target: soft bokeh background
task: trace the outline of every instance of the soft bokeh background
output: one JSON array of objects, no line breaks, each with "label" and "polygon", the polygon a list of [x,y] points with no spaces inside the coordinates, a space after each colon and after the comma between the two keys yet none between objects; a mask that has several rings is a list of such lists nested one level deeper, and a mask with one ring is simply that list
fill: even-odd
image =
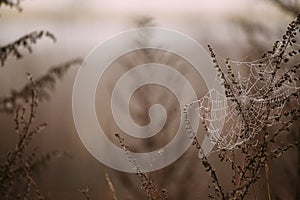
[{"label": "soft bokeh background", "polygon": [[[0,96],[8,95],[11,89],[20,89],[26,82],[25,72],[29,72],[35,77],[42,75],[52,66],[77,57],[85,57],[97,45],[115,34],[136,27],[143,19],[152,18],[151,23],[157,26],[166,27],[180,31],[199,41],[204,46],[211,44],[215,49],[217,55],[224,58],[229,57],[235,60],[248,60],[254,58],[273,43],[283,33],[286,26],[293,17],[290,13],[283,11],[270,1],[238,0],[188,0],[182,1],[166,0],[162,1],[154,0],[149,1],[133,0],[112,0],[108,1],[100,0],[56,0],[50,1],[32,0],[21,3],[23,11],[19,12],[13,9],[1,8],[0,15],[0,45],[4,45],[31,31],[44,29],[53,32],[58,40],[54,44],[46,38],[35,44],[33,54],[26,55],[24,59],[16,61],[10,58],[4,67],[0,69]],[[72,68],[57,85],[56,90],[52,93],[50,101],[39,104],[37,122],[47,122],[50,126],[33,141],[40,147],[40,152],[45,152],[53,150],[62,150],[70,153],[73,158],[59,158],[54,160],[35,177],[40,184],[41,189],[50,199],[84,199],[79,191],[86,186],[90,187],[92,199],[111,199],[111,195],[104,177],[104,168],[108,171],[115,186],[120,199],[142,199],[143,195],[139,191],[139,182],[134,175],[128,175],[106,168],[89,154],[80,141],[74,126],[71,107],[72,97],[72,88],[78,68]],[[198,161],[197,152],[192,148],[185,156],[171,166],[159,171],[154,175],[158,180],[159,185],[168,189],[171,199],[185,199],[206,198],[207,192],[208,177]],[[0,152],[5,154],[12,147],[15,139],[13,131],[13,118],[0,114],[1,137]],[[218,166],[221,171],[223,166]],[[97,114],[101,117],[101,111]],[[172,62],[162,61],[171,64]]]}]

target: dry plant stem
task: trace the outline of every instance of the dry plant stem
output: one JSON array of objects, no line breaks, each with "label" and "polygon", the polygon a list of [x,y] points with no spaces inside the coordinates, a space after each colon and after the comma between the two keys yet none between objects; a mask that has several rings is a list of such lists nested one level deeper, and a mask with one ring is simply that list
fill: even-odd
[{"label": "dry plant stem", "polygon": [[[237,181],[238,185],[237,183],[237,188],[240,188],[241,186],[241,179],[242,181],[244,174],[247,172],[243,172],[241,171],[243,170],[239,171],[243,173],[239,173],[239,177]],[[246,161],[246,156],[243,161],[242,169],[245,169],[245,165],[247,160]]]},{"label": "dry plant stem", "polygon": [[212,179],[212,181],[214,185],[214,190],[217,196],[223,200],[227,199],[225,197],[225,196],[224,192],[220,183],[219,182],[219,181],[216,170],[215,169],[214,170],[212,166],[207,159],[208,158],[204,156],[202,159],[202,163],[204,167],[205,167],[207,172],[209,172]]},{"label": "dry plant stem", "polygon": [[[297,158],[297,177],[296,188],[297,188],[300,188],[300,145],[298,145],[297,148],[297,155],[298,153]],[[295,194],[295,199],[300,199],[300,190],[298,189],[297,189],[296,196]],[[300,128],[298,128],[298,134],[296,138],[298,138],[298,141],[300,136],[299,133],[300,135],[300,130],[299,130]]]},{"label": "dry plant stem", "polygon": [[36,43],[36,42],[44,37],[48,37],[49,38],[54,42],[56,41],[56,39],[54,35],[51,32],[42,30],[40,31],[34,31],[28,34],[9,44],[4,46],[0,46],[0,60],[2,68],[4,66],[5,62],[9,56],[13,56],[17,59],[19,59],[23,58],[23,55],[21,51],[21,48],[25,48],[29,53],[32,53],[32,45]]},{"label": "dry plant stem", "polygon": [[22,7],[21,9],[20,4],[22,0],[0,0],[0,9],[2,6],[6,6],[17,9],[19,12],[22,11]]},{"label": "dry plant stem", "polygon": [[83,189],[80,191],[86,200],[90,200],[91,198],[90,199],[89,188],[87,187],[84,189]]},{"label": "dry plant stem", "polygon": [[[40,192],[38,186],[34,180],[30,175],[27,169],[25,167],[24,169],[26,176],[27,180],[28,178],[28,187],[29,185],[28,189],[30,189],[30,186],[32,186],[39,200],[43,200],[45,199],[43,195]],[[28,165],[27,167],[29,167]],[[28,193],[29,195],[29,192]]]},{"label": "dry plant stem", "polygon": [[[295,43],[293,39],[299,30],[300,20],[300,15],[298,15],[296,19],[289,24],[288,29],[283,37],[282,42],[281,40],[281,44],[278,48],[279,41],[276,41],[273,47],[273,51],[270,51],[269,53],[274,56],[276,56],[276,58],[274,62],[275,66],[274,70],[272,73],[272,83],[273,83],[276,73],[280,68],[280,65],[284,59],[284,54],[289,46],[292,46],[293,43]],[[265,97],[267,97],[270,92],[273,91],[276,84],[273,84],[270,88],[265,94]],[[276,51],[276,50],[280,52],[278,54]],[[265,56],[269,55],[267,54],[263,55]]]},{"label": "dry plant stem", "polygon": [[255,187],[256,186],[252,185],[252,191],[254,199],[255,200],[257,200],[256,194]]},{"label": "dry plant stem", "polygon": [[33,123],[35,116],[37,105],[38,107],[37,100],[36,87],[35,83],[30,75],[27,76],[32,87],[31,94],[31,98],[26,101],[29,105],[29,113],[26,118],[26,107],[16,109],[15,122],[16,125],[15,130],[18,135],[18,141],[16,145],[14,150],[8,154],[6,160],[0,167],[0,193],[1,197],[6,199],[15,198],[17,194],[12,193],[14,188],[21,187],[22,183],[21,181],[23,178],[25,182],[25,188],[23,192],[23,196],[30,196],[31,191],[40,199],[44,199],[43,195],[40,192],[37,185],[30,175],[29,171],[30,171],[35,153],[34,151],[26,160],[25,157],[25,152],[29,145],[34,135],[40,132],[47,124],[42,124],[33,129],[31,127]]},{"label": "dry plant stem", "polygon": [[[49,90],[53,90],[58,80],[62,79],[63,75],[72,67],[80,65],[82,63],[82,59],[78,58],[61,64],[50,68],[47,73],[41,76],[35,81],[36,89],[39,95],[38,94],[38,98],[41,102],[41,100],[48,100],[50,95],[49,94]],[[32,89],[32,85],[28,82],[23,88],[18,91],[13,90],[9,96],[0,98],[0,112],[3,112],[9,114],[13,113],[14,111],[30,98]]]},{"label": "dry plant stem", "polygon": [[269,166],[266,162],[265,164],[265,177],[267,188],[268,200],[271,200],[271,193],[270,189],[269,174]]},{"label": "dry plant stem", "polygon": [[[16,126],[16,131],[19,135],[19,140],[16,147],[14,152],[10,154],[9,155],[6,162],[4,166],[5,166],[4,175],[6,171],[7,172],[17,158],[17,157],[22,156],[19,154],[22,154],[26,144],[25,140],[30,138],[30,134],[28,134],[28,131],[31,125],[34,118],[35,113],[36,99],[36,95],[34,90],[32,90],[31,93],[32,102],[30,104],[30,113],[27,123],[24,118],[25,112],[24,114],[25,110],[23,107],[22,111],[23,111],[21,118],[22,122],[24,125],[24,126],[23,130],[20,130],[19,125],[18,123]],[[19,110],[17,110],[16,114],[16,118],[20,117],[18,116]],[[34,87],[33,83],[31,81],[32,86]],[[32,81],[31,77],[30,80]],[[18,121],[18,119],[15,120]]]},{"label": "dry plant stem", "polygon": [[[243,121],[247,122],[246,121],[246,118],[244,114],[244,112],[242,112],[242,108],[240,103],[237,98],[234,92],[231,87],[231,86],[228,82],[228,81],[225,77],[225,75],[221,68],[220,67],[217,60],[214,52],[211,46],[209,44],[208,46],[211,56],[212,60],[215,65],[214,67],[216,68],[219,74],[219,75],[223,82],[223,85],[225,89],[228,93],[227,97],[228,96],[229,98],[229,94],[233,99],[232,100],[237,103],[237,108],[240,113],[242,116]],[[247,130],[246,128],[245,133],[247,133],[249,128],[247,123],[246,122]]]},{"label": "dry plant stem", "polygon": [[[226,200],[226,197],[222,187],[219,181],[216,170],[214,169],[208,160],[206,156],[205,155],[202,159],[202,163],[208,173],[210,173],[211,179],[212,177],[212,182],[214,186],[214,190],[216,194],[220,199],[225,200]],[[193,144],[198,150],[203,152],[203,150],[201,148],[200,144],[196,135],[194,135],[193,138]],[[211,194],[207,197],[215,199],[217,198]],[[192,133],[194,134],[196,133]]]},{"label": "dry plant stem", "polygon": [[[30,94],[32,95],[27,99],[25,105],[22,107],[18,107],[15,113],[15,130],[18,135],[18,141],[13,151],[8,154],[6,159],[4,163],[0,166],[0,199],[4,198],[7,199],[17,199],[19,198],[15,195],[19,195],[30,198],[34,195],[39,199],[45,199],[39,190],[37,183],[33,179],[30,174],[30,172],[34,172],[38,167],[42,165],[46,165],[53,157],[66,156],[70,157],[68,154],[60,151],[56,151],[50,152],[42,156],[38,159],[35,158],[37,149],[36,147],[31,154],[26,158],[25,154],[32,140],[35,135],[41,132],[46,125],[45,123],[41,124],[34,128],[32,128],[33,122],[36,114],[36,110],[38,105],[38,96],[36,92],[37,86],[35,81],[33,81],[32,77],[28,75],[29,82],[31,86]],[[13,190],[19,189],[24,186],[23,192],[18,193]],[[24,106],[28,104],[27,108]]]},{"label": "dry plant stem", "polygon": [[[248,163],[242,173],[243,173],[241,178],[242,179],[240,180],[244,182],[239,189],[238,187],[234,192],[234,196],[241,197],[243,197],[240,199],[244,199],[249,189],[249,187],[257,181],[259,177],[259,173],[260,169],[264,163],[266,158],[265,157],[267,150],[266,146],[263,142],[263,145],[258,149],[260,149],[259,153],[255,154],[249,159]],[[246,174],[249,173],[250,173],[250,180],[247,179]]]},{"label": "dry plant stem", "polygon": [[[242,137],[247,137],[251,135],[251,131],[255,131],[256,140],[252,137],[242,143],[239,143],[231,149],[219,148],[218,153],[221,162],[225,162],[229,163],[233,172],[232,181],[232,190],[225,191],[216,172],[206,157],[203,158],[202,162],[206,170],[210,175],[212,179],[212,188],[215,194],[209,194],[209,197],[215,199],[231,199],[240,200],[246,197],[252,186],[254,199],[256,197],[254,185],[259,179],[263,168],[265,171],[265,177],[267,185],[268,199],[271,200],[271,193],[269,183],[269,171],[268,162],[273,159],[280,157],[291,148],[299,145],[299,141],[281,145],[277,143],[278,137],[290,132],[290,127],[300,118],[299,97],[299,89],[295,86],[288,95],[278,96],[273,92],[280,92],[285,89],[287,84],[293,84],[298,85],[300,64],[297,63],[290,66],[286,69],[289,60],[294,59],[299,55],[300,49],[293,49],[296,42],[295,37],[299,33],[300,19],[300,14],[295,20],[290,23],[281,41],[276,41],[272,50],[263,55],[259,61],[254,61],[251,65],[261,67],[261,65],[272,66],[271,70],[267,71],[265,70],[259,71],[267,74],[259,74],[262,80],[267,80],[268,84],[266,88],[254,90],[252,95],[251,87],[249,91],[237,79],[232,70],[229,59],[227,58],[225,64],[228,72],[222,72],[212,48],[208,46],[214,66],[217,70],[225,90],[225,94],[228,100],[236,103],[234,109],[238,112],[237,117],[240,116],[245,126],[237,130],[241,132],[234,133]],[[253,100],[248,107],[239,99],[241,95],[248,95],[255,98],[257,97],[261,100],[266,100],[265,104],[266,108],[259,116],[256,115],[252,116],[260,119],[261,125],[254,130],[250,130],[250,126],[256,128],[248,113],[251,106],[255,106]],[[193,145],[202,152],[202,150],[188,118],[187,109],[184,110],[186,127],[193,140]],[[201,113],[205,130],[208,133],[209,114],[210,110]],[[283,111],[278,113],[274,109],[283,109],[282,105],[285,106]],[[241,163],[235,160],[236,155],[240,157]],[[298,102],[297,106],[291,103],[288,107],[289,102]],[[270,100],[269,95],[274,95]],[[270,121],[274,121],[270,126]],[[189,104],[187,108],[192,107]]]},{"label": "dry plant stem", "polygon": [[[299,14],[300,10],[300,8],[295,5],[298,1],[293,2],[289,2],[281,0],[269,0],[273,3],[279,7],[283,10],[290,13],[295,16],[297,16]],[[292,4],[294,3],[294,5],[289,5],[289,3],[293,3]]]},{"label": "dry plant stem", "polygon": [[140,180],[142,185],[141,186],[142,192],[143,190],[149,199],[150,200],[164,200],[168,199],[168,193],[166,189],[159,190],[151,175],[151,173],[146,173],[141,170],[135,158],[133,158],[129,149],[129,146],[125,144],[125,140],[121,136],[119,133],[116,133],[115,136],[118,140],[124,150],[125,154],[128,157],[128,161],[134,166],[136,170],[136,174]]},{"label": "dry plant stem", "polygon": [[105,173],[105,177],[109,187],[112,193],[113,200],[118,200],[117,196],[113,183],[112,183],[108,174],[106,170]]},{"label": "dry plant stem", "polygon": [[[33,81],[32,77],[28,74],[29,83],[24,86],[20,91],[12,91],[10,96],[6,97],[0,97],[0,112],[6,114],[14,114],[15,128],[18,138],[14,149],[0,160],[4,161],[0,163],[0,199],[12,200],[19,199],[37,199],[41,200],[45,199],[39,189],[38,184],[33,178],[33,174],[37,171],[36,169],[42,165],[46,165],[48,161],[57,156],[68,155],[60,151],[56,151],[48,153],[36,159],[36,152],[39,148],[34,148],[31,153],[27,151],[29,149],[34,136],[42,131],[46,124],[44,123],[33,127],[34,120],[36,116],[36,111],[38,104],[38,100],[42,100],[49,96],[46,90],[53,89],[57,80],[61,78],[64,73],[73,65],[81,64],[82,61],[79,58],[50,69],[47,74],[41,77],[37,81]],[[55,42],[56,40],[55,36],[49,31],[42,30],[40,31],[34,31],[20,38],[13,42],[6,44],[0,44],[0,62],[2,67],[4,66],[8,58],[19,59],[23,58],[25,51],[32,53],[34,45],[41,39],[46,37]],[[7,6],[21,11],[20,3],[24,0],[0,0],[0,8]]]}]

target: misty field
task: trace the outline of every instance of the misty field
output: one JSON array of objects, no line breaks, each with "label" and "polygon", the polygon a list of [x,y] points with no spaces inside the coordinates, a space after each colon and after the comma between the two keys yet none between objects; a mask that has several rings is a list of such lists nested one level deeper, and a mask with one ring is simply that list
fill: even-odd
[{"label": "misty field", "polygon": [[[222,199],[247,199],[251,200],[270,199],[300,200],[300,128],[299,124],[300,110],[299,104],[300,36],[300,1],[269,0],[265,1],[199,1],[189,0],[185,2],[175,1],[89,1],[71,0],[44,2],[38,0],[26,1],[0,0],[0,146],[0,199],[85,199],[89,200],[104,199],[153,199]],[[210,63],[207,70],[215,73],[217,83],[222,92],[208,88],[205,77],[200,75],[188,59],[162,49],[141,48],[121,55],[108,65],[96,87],[94,104],[96,120],[110,142],[120,149],[127,164],[132,165],[133,174],[114,169],[97,160],[81,137],[74,119],[74,88],[80,68],[86,65],[88,56],[102,43],[128,30],[147,27],[162,27],[183,33],[203,46]],[[179,85],[177,94],[168,87],[157,84],[146,84],[136,89],[129,98],[127,106],[122,104],[127,101],[121,90],[119,95],[114,93],[115,86],[125,73],[148,63],[158,63],[168,67],[187,79],[197,98],[183,105],[180,101],[186,93],[186,85]],[[158,152],[153,161],[166,159],[185,148],[185,142],[191,144],[179,158],[161,169],[150,171],[144,170],[133,155],[137,153]],[[123,117],[124,123],[132,122],[148,136],[152,130],[158,130],[157,134],[142,138],[126,133],[116,121],[112,108],[112,98],[115,94],[117,99],[114,103],[129,113],[129,117]],[[165,152],[164,147],[175,139],[176,133],[183,135],[172,153]],[[145,46],[153,41],[152,35],[146,35],[134,45]],[[164,109],[165,118],[152,113],[152,106],[159,104]],[[106,148],[102,153],[114,163],[123,164]],[[139,74],[132,81],[158,77],[156,73]],[[162,78],[171,83],[179,83],[175,76],[167,75]],[[82,106],[90,102],[81,96]],[[153,121],[159,124],[160,128],[150,126]],[[101,57],[106,58],[110,52],[106,51]],[[89,130],[89,124],[85,124],[85,130]],[[195,114],[197,124],[195,130]]]}]

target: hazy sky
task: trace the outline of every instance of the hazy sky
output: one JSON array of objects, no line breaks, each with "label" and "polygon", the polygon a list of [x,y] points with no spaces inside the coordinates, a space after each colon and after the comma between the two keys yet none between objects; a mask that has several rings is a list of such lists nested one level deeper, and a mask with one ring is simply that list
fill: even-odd
[{"label": "hazy sky", "polygon": [[249,8],[249,4],[255,0],[238,0],[240,1],[232,0],[169,0],[54,0],[50,1],[40,0],[32,0],[30,1],[25,1],[22,6],[26,9],[42,9],[40,8],[53,10],[71,8],[94,10],[101,11],[102,13],[109,12],[117,12],[121,14],[129,13],[132,14],[143,14],[153,12],[151,13],[161,12],[170,13],[193,12],[197,13],[202,12],[214,14],[220,14],[226,12],[230,12],[242,10]]},{"label": "hazy sky", "polygon": [[138,11],[141,9],[154,9],[175,10],[173,11],[180,10],[194,10],[203,7],[210,10],[213,9],[223,10],[228,9],[234,9],[241,6],[245,5],[250,0],[238,0],[240,1],[232,0],[187,0],[183,1],[179,0],[55,0],[51,1],[39,0],[33,0],[26,2],[23,3],[27,5],[31,4],[30,7],[56,8],[59,6],[68,6],[76,4],[79,6],[95,6],[99,8],[112,10],[119,9],[125,9],[129,11]]}]

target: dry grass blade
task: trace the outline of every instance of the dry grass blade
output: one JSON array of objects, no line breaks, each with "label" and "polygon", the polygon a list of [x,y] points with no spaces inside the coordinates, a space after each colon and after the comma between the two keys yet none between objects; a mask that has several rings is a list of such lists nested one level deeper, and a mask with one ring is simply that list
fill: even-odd
[{"label": "dry grass blade", "polygon": [[271,193],[270,189],[269,174],[269,166],[266,162],[265,165],[265,178],[267,186],[268,198],[268,200],[271,200]]},{"label": "dry grass blade", "polygon": [[118,200],[114,186],[110,179],[109,175],[108,174],[106,170],[105,172],[105,177],[109,187],[111,191],[113,196],[113,200]]}]

